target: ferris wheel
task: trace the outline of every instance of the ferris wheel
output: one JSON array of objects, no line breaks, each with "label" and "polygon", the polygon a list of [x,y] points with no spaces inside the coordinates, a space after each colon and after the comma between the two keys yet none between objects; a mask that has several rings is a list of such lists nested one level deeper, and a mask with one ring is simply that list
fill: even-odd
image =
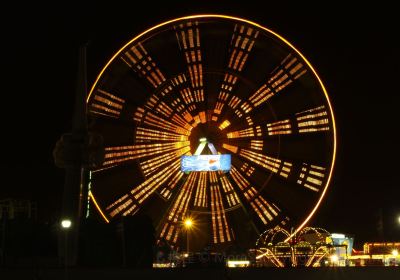
[{"label": "ferris wheel", "polygon": [[[119,49],[101,71],[92,87],[87,101],[89,114],[93,120],[90,130],[103,135],[106,155],[103,165],[91,172],[90,198],[106,222],[119,217],[145,213],[153,219],[158,237],[179,246],[185,233],[182,229],[182,221],[187,217],[193,217],[195,229],[192,234],[196,249],[209,244],[218,249],[234,244],[253,245],[260,233],[277,226],[298,231],[306,225],[324,198],[331,178],[336,152],[336,136],[334,116],[327,92],[317,72],[302,54],[284,38],[275,32],[248,20],[222,15],[199,15],[175,19],[155,26],[138,35]],[[217,171],[185,172],[181,171],[181,157],[195,154],[202,141],[211,142],[216,154],[230,154],[231,166],[229,172]],[[203,153],[211,152],[203,147]]]}]

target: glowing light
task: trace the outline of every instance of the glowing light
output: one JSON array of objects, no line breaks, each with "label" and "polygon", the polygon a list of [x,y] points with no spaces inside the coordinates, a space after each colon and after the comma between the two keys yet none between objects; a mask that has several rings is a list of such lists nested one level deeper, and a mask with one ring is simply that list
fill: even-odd
[{"label": "glowing light", "polygon": [[230,267],[246,267],[250,265],[250,262],[249,261],[241,260],[243,261],[235,260],[228,260],[227,262],[227,266]]},{"label": "glowing light", "polygon": [[72,224],[71,220],[67,219],[65,219],[61,221],[61,227],[64,229],[69,229],[72,225]]},{"label": "glowing light", "polygon": [[123,61],[136,72],[140,75],[145,77],[152,85],[155,89],[159,86],[166,80],[164,76],[156,65],[153,60],[144,48],[141,43],[136,44],[138,45],[133,46],[121,56],[121,60]]},{"label": "glowing light", "polygon": [[238,149],[238,147],[236,146],[231,145],[227,144],[224,143],[223,145],[223,149],[224,148],[234,153],[237,153]]},{"label": "glowing light", "polygon": [[202,142],[207,142],[207,138],[200,138],[199,141]]},{"label": "glowing light", "polygon": [[328,115],[327,111],[325,110],[325,106],[322,106],[315,108],[304,111],[296,114],[296,118],[298,122],[299,132],[301,133],[305,133],[323,131],[328,131],[329,129],[329,121],[327,117]]},{"label": "glowing light", "polygon": [[256,107],[267,101],[270,98],[276,93],[280,91],[304,74],[307,71],[302,63],[298,62],[298,60],[291,52],[271,74],[271,76],[266,83],[257,90],[249,99],[252,104]]},{"label": "glowing light", "polygon": [[188,207],[189,202],[199,173],[191,172],[180,191],[177,198],[175,200],[170,212],[168,213],[167,220],[164,224],[163,229],[161,232],[160,237],[164,237],[173,243],[177,243],[178,235],[181,232],[180,227],[182,225],[178,225],[178,217],[185,217]]},{"label": "glowing light", "polygon": [[398,249],[397,251],[396,249],[392,251],[392,255],[395,257],[397,257],[399,253],[398,254]]},{"label": "glowing light", "polygon": [[333,262],[334,263],[338,261],[338,256],[336,255],[332,255],[330,256],[331,262]]},{"label": "glowing light", "polygon": [[342,238],[345,238],[345,235],[344,234],[332,233],[331,236],[333,238],[340,238],[338,239]]},{"label": "glowing light", "polygon": [[217,242],[223,243],[231,240],[229,229],[224,209],[220,188],[217,182],[217,178],[215,174],[212,177],[210,173],[212,184],[210,185],[211,201],[212,222],[213,230],[213,239],[214,243],[219,243]]},{"label": "glowing light", "polygon": [[[313,191],[318,192],[319,192],[319,189],[323,182],[322,180],[325,176],[323,172],[325,171],[325,168],[319,166],[306,164],[307,163],[303,163],[302,166],[299,176],[297,180],[297,183]],[[319,178],[314,178],[317,177]]]},{"label": "glowing light", "polygon": [[96,92],[89,108],[90,112],[114,118],[118,118],[125,102],[124,100],[103,90],[99,89]]},{"label": "glowing light", "polygon": [[188,219],[185,219],[184,223],[186,228],[189,229],[193,226],[193,220],[192,222],[191,218],[186,218]]},{"label": "glowing light", "polygon": [[89,192],[89,196],[93,202],[96,208],[102,217],[106,222],[107,223],[109,223],[109,221],[101,209],[96,200],[94,196],[90,190]]},{"label": "glowing light", "polygon": [[282,120],[284,121],[279,121],[272,123],[268,123],[267,126],[268,131],[268,135],[275,135],[286,134],[290,134],[292,133],[291,129],[291,125],[289,120]]},{"label": "glowing light", "polygon": [[227,120],[225,120],[219,127],[220,130],[222,130],[229,126],[230,124],[231,123]]}]

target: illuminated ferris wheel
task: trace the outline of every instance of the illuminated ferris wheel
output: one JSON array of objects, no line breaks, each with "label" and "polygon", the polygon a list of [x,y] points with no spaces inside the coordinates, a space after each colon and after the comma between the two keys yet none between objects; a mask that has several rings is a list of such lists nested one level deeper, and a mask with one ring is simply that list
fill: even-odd
[{"label": "illuminated ferris wheel", "polygon": [[[218,15],[200,15],[171,20],[149,29],[134,38],[116,52],[100,73],[90,92],[87,107],[93,120],[91,130],[103,135],[106,148],[105,160],[102,166],[92,171],[90,197],[102,217],[107,221],[122,216],[145,213],[152,218],[157,228],[157,237],[179,246],[183,235],[182,222],[185,217],[193,217],[196,229],[191,233],[195,236],[194,249],[209,245],[219,248],[232,244],[253,245],[261,232],[277,226],[288,229],[300,230],[316,211],[326,192],[331,176],[335,158],[336,146],[335,122],[328,95],[317,73],[303,55],[281,36],[266,28],[244,19]],[[213,144],[214,152],[203,145],[203,153],[231,154],[231,167],[229,171],[181,172],[181,157],[194,154],[202,140]]]}]

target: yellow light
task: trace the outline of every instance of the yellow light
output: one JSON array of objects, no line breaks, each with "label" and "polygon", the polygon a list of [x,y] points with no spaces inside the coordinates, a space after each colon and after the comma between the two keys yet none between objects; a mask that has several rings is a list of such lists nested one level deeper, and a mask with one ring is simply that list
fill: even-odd
[{"label": "yellow light", "polygon": [[109,221],[101,209],[96,200],[92,192],[90,190],[89,192],[89,196],[92,200],[96,208],[101,215],[102,217],[106,222],[107,223],[109,223]]},{"label": "yellow light", "polygon": [[71,220],[67,219],[65,219],[61,221],[61,226],[63,229],[67,229],[71,227],[72,223]]},{"label": "yellow light", "polygon": [[392,251],[392,255],[395,257],[399,256],[398,255],[398,249],[397,251],[396,249]]},{"label": "yellow light", "polygon": [[329,258],[332,260],[330,261],[334,263],[338,261],[338,256],[337,255],[333,255]]},{"label": "yellow light", "polygon": [[250,262],[247,260],[241,260],[243,261],[237,260],[228,260],[227,265],[229,267],[246,267],[250,265]]},{"label": "yellow light", "polygon": [[193,223],[193,221],[189,218],[187,218],[184,222],[186,228],[188,228],[188,229],[192,227]]}]

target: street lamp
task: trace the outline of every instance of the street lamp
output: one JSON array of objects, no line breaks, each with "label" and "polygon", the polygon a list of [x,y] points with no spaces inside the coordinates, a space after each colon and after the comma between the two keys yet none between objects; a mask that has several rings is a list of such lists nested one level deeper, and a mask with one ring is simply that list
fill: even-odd
[{"label": "street lamp", "polygon": [[71,220],[67,219],[65,219],[61,221],[61,227],[64,229],[68,229],[70,228],[72,224]]},{"label": "street lamp", "polygon": [[187,254],[189,254],[189,231],[192,227],[193,226],[193,222],[191,218],[186,218],[184,222],[184,225],[186,229],[187,245]]}]

